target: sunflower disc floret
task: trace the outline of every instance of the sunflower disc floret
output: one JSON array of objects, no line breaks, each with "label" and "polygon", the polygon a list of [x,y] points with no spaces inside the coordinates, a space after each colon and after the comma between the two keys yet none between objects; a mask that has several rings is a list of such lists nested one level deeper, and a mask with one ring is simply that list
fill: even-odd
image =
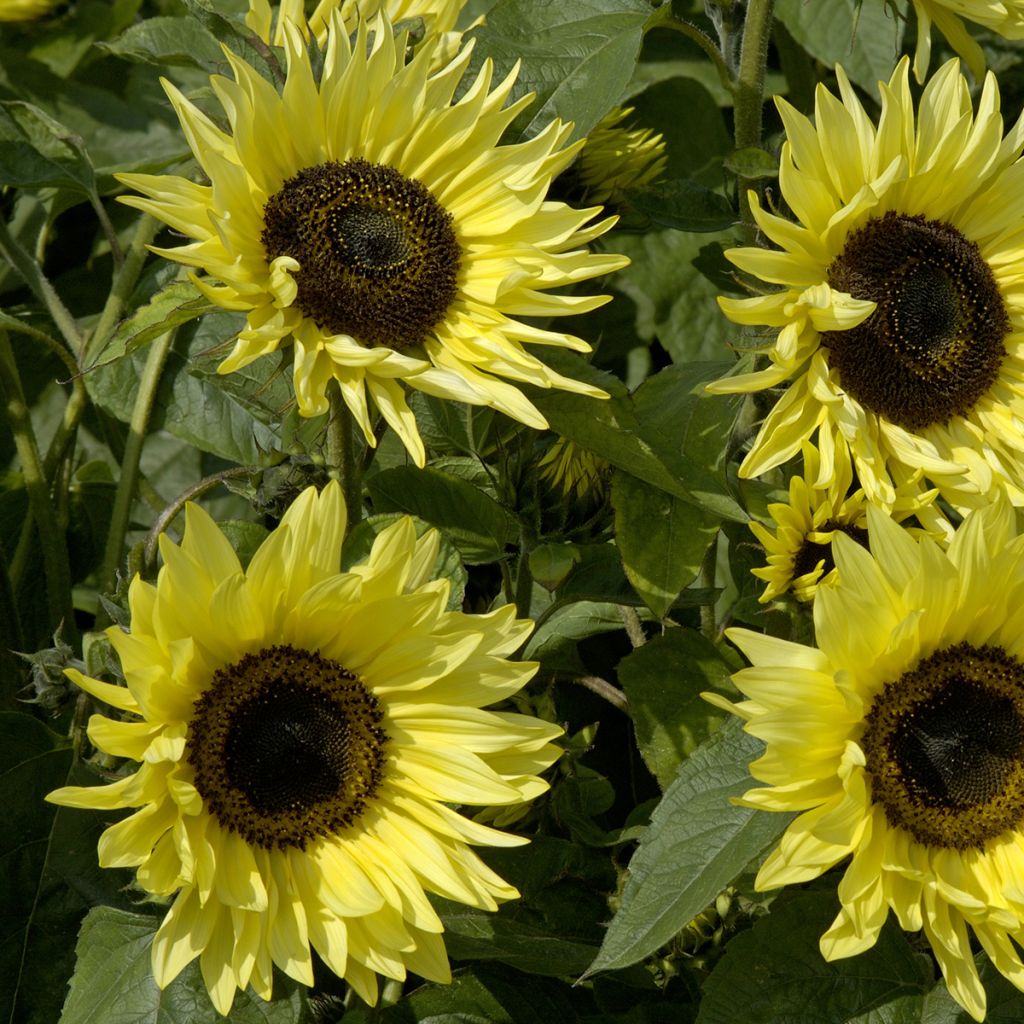
[{"label": "sunflower disc floret", "polygon": [[273,966],[305,985],[313,984],[313,951],[369,1003],[377,1000],[378,974],[401,980],[408,971],[442,983],[450,978],[440,923],[426,893],[489,910],[518,894],[474,854],[471,845],[513,846],[525,842],[456,813],[454,805],[515,806],[547,789],[537,774],[556,759],[558,727],[526,715],[482,709],[517,692],[536,672],[536,664],[508,661],[531,629],[509,606],[479,617],[446,610],[449,581],[430,579],[440,543],[436,530],[417,538],[412,521],[404,517],[378,535],[366,560],[343,573],[338,570],[345,515],[339,487],[332,482],[320,495],[310,488],[297,499],[244,571],[226,538],[202,509],[190,504],[181,547],[161,536],[164,564],[155,586],[136,578],[130,589],[131,630],[108,630],[128,683],[124,688],[68,671],[75,683],[118,713],[92,716],[87,733],[97,749],[138,763],[136,769],[109,786],[59,788],[47,798],[58,804],[102,810],[130,807],[132,814],[105,830],[99,841],[100,865],[135,869],[139,886],[172,902],[152,945],[152,969],[162,988],[196,957],[215,1008],[227,1015],[237,990],[250,986],[264,999],[271,998]]}]

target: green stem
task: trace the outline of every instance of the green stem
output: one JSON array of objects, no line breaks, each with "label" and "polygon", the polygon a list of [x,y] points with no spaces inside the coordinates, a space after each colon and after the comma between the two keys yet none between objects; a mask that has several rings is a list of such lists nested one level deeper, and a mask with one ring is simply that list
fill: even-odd
[{"label": "green stem", "polygon": [[46,307],[51,318],[70,348],[77,354],[82,351],[82,337],[75,320],[62,301],[50,281],[44,274],[40,265],[29,253],[24,250],[12,235],[5,220],[0,216],[0,253],[17,272],[37,297]]},{"label": "green stem", "polygon": [[150,346],[131,417],[112,514],[111,522],[99,584],[100,592],[112,592],[116,587],[117,570],[120,565],[139,478],[139,464],[157,390],[165,362],[174,340],[175,332],[171,331],[158,338]]},{"label": "green stem", "polygon": [[[743,30],[739,67],[734,96],[734,121],[736,150],[760,146],[762,139],[763,101],[764,80],[768,48],[773,22],[774,0],[749,0]],[[738,183],[741,218],[753,235],[753,224],[747,191],[753,184],[753,180],[740,178]]]},{"label": "green stem", "polygon": [[161,511],[150,530],[145,541],[144,553],[145,563],[151,566],[155,560],[159,536],[165,531],[187,502],[192,501],[224,481],[237,478],[254,475],[260,472],[259,467],[235,467],[206,477],[180,494]]},{"label": "green stem", "polygon": [[346,532],[350,532],[362,519],[362,464],[355,456],[354,432],[356,424],[336,382],[329,388],[330,409],[327,428],[327,451],[326,456],[328,473],[331,478],[340,482],[342,486],[347,514]]},{"label": "green stem", "polygon": [[98,194],[92,192],[89,197],[89,201],[98,220],[110,248],[115,273],[119,272],[124,260],[124,255],[117,237],[117,234]]},{"label": "green stem", "polygon": [[710,59],[716,70],[723,86],[731,95],[734,91],[734,83],[728,66],[719,48],[711,38],[697,26],[678,17],[672,12],[671,2],[667,2],[657,10],[650,23],[649,28],[665,28],[681,34],[695,42]]},{"label": "green stem", "polygon": [[30,507],[39,536],[46,579],[48,604],[52,627],[63,621],[66,633],[72,636],[76,633],[71,590],[71,578],[66,540],[57,522],[30,417],[13,351],[6,332],[0,332],[0,385],[6,418],[14,436],[16,449],[21,465]]},{"label": "green stem", "polygon": [[147,248],[161,224],[150,215],[144,215],[140,219],[128,251],[113,281],[110,293],[94,329],[85,344],[82,360],[84,366],[89,366],[91,360],[99,357],[114,331],[140,275],[148,254]]},{"label": "green stem", "polygon": [[519,617],[529,618],[532,603],[533,587],[533,578],[529,563],[530,554],[533,548],[535,539],[532,530],[528,530],[526,526],[521,523],[520,534],[520,552],[516,574],[515,603]]}]

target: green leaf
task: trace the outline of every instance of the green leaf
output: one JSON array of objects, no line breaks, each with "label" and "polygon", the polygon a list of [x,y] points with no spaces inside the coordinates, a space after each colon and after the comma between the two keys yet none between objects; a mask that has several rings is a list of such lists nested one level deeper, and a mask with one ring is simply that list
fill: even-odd
[{"label": "green leaf", "polygon": [[753,180],[778,177],[779,165],[778,159],[759,147],[749,147],[733,151],[724,161],[725,168],[741,178]]},{"label": "green leaf", "polygon": [[165,287],[118,325],[105,348],[97,354],[93,367],[106,364],[138,350],[168,331],[214,310],[215,306],[203,297],[191,282],[176,281]]},{"label": "green leaf", "polygon": [[67,188],[88,195],[95,194],[95,180],[92,166],[85,152],[82,139],[37,106],[27,102],[8,101],[0,104],[0,184],[28,188],[54,187]]},{"label": "green leaf", "polygon": [[454,960],[497,960],[532,975],[578,976],[593,959],[597,947],[555,934],[546,922],[534,922],[517,917],[514,909],[490,913],[438,898],[433,901],[445,926],[444,941],[449,954]]},{"label": "green leaf", "polygon": [[496,561],[504,556],[506,546],[517,541],[518,533],[514,518],[492,498],[470,483],[451,474],[430,468],[420,469],[410,466],[400,466],[376,474],[366,482],[376,509],[382,512],[394,511],[412,514],[439,528],[453,543],[468,564],[477,564]]},{"label": "green leaf", "polygon": [[101,814],[44,803],[45,794],[66,783],[85,784],[96,781],[79,768],[69,774],[73,753],[68,746],[31,716],[13,713],[0,714],[0,747],[3,769],[0,779],[0,796],[6,817],[0,848],[0,903],[4,908],[0,950],[0,1019],[36,1024],[50,1024],[57,1019],[64,996],[64,980],[72,973],[71,937],[87,907],[98,902],[121,903],[126,872],[99,869],[96,859],[96,843],[100,831],[119,817],[118,811]]},{"label": "green leaf", "polygon": [[752,787],[748,765],[763,752],[762,744],[742,731],[738,722],[729,721],[685,762],[655,810],[649,828],[631,860],[619,910],[611,922],[600,952],[587,973],[630,966],[657,950],[710,904],[727,885],[786,828],[792,816],[733,806],[728,800]]},{"label": "green leaf", "polygon": [[[986,1024],[1019,1024],[1024,1018],[1024,995],[1017,989],[996,969],[982,951],[975,956],[975,964],[987,994]],[[973,1017],[955,1002],[940,977],[938,982],[924,998],[918,1016],[907,1018],[906,1024],[973,1024]],[[902,1018],[892,1024],[905,1024]]]},{"label": "green leaf", "polygon": [[799,0],[778,0],[774,14],[786,27],[795,39],[815,58],[830,66],[841,64],[851,79],[873,95],[878,96],[877,81],[888,81],[900,49],[904,26],[904,22],[888,13],[884,4],[864,3],[860,0],[817,0],[812,4]]},{"label": "green leaf", "polygon": [[617,542],[627,576],[639,595],[658,618],[665,616],[682,590],[696,578],[705,553],[717,534],[718,521],[696,506],[657,489],[620,470],[612,480],[611,500],[615,513],[615,527]]},{"label": "green leaf", "polygon": [[489,10],[485,23],[468,34],[476,40],[473,68],[478,70],[488,56],[496,63],[496,78],[500,80],[518,61],[522,64],[512,98],[534,92],[537,100],[513,122],[511,133],[528,138],[539,133],[556,117],[574,123],[574,139],[587,134],[618,101],[630,79],[652,8],[643,0],[561,0],[541,3],[536,0],[501,0]]},{"label": "green leaf", "polygon": [[586,672],[577,650],[579,641],[596,634],[623,629],[623,623],[617,604],[586,601],[577,601],[554,612],[534,633],[524,650],[523,659],[540,660],[548,670],[560,670],[578,674]]},{"label": "green leaf", "polygon": [[725,375],[735,367],[735,363],[692,363],[667,367],[643,383],[634,394],[634,406],[642,435],[662,462],[677,479],[685,482],[693,499],[720,517],[745,522],[748,517],[730,492],[726,474],[729,439],[742,401],[742,395],[707,395],[703,389],[707,382]]},{"label": "green leaf", "polygon": [[694,630],[676,628],[655,637],[620,661],[616,669],[619,681],[628,698],[638,745],[645,762],[664,789],[670,784],[681,764],[720,724],[724,713],[699,697],[702,691],[714,691],[733,697],[738,696],[730,681],[731,671],[713,643]]},{"label": "green leaf", "polygon": [[739,217],[725,196],[689,179],[665,179],[630,193],[629,202],[632,207],[649,217],[654,224],[687,232],[717,232],[733,226]]},{"label": "green leaf", "polygon": [[[342,570],[346,571],[367,558],[372,548],[374,540],[380,532],[397,521],[401,516],[395,512],[364,517],[345,539],[342,554]],[[458,551],[445,534],[441,532],[438,556],[429,579],[434,580],[444,578],[450,580],[451,586],[447,607],[451,610],[461,609],[468,576]],[[412,517],[417,537],[421,537],[426,531],[432,528],[430,524],[416,517]]]},{"label": "green leaf", "polygon": [[923,995],[934,984],[932,961],[913,949],[891,916],[874,946],[855,957],[828,962],[820,954],[819,939],[839,911],[838,899],[832,890],[790,893],[774,902],[769,915],[760,919],[751,930],[738,935],[726,946],[725,955],[705,983],[698,1024],[780,1024],[785,1021],[813,1021],[817,1024],[845,1024],[904,996]]},{"label": "green leaf", "polygon": [[161,67],[177,65],[196,66],[211,72],[225,72],[227,61],[216,37],[203,26],[197,18],[160,16],[138,22],[130,26],[114,41],[100,44],[102,49],[126,59],[151,63]]},{"label": "green leaf", "polygon": [[[194,961],[162,992],[152,977],[150,947],[159,923],[158,919],[101,906],[91,911],[83,922],[76,949],[78,962],[59,1024],[222,1024],[224,1018],[214,1009],[202,980],[198,960]],[[297,1024],[304,1019],[304,999],[300,987],[278,975],[274,981],[275,997],[269,1004],[247,992],[237,995],[229,1017],[233,1024]]]},{"label": "green leaf", "polygon": [[657,339],[675,363],[689,363],[706,360],[721,360],[728,356],[728,340],[735,335],[735,329],[718,309],[715,299],[720,289],[705,277],[695,264],[709,243],[707,236],[667,230],[634,235],[618,235],[615,240],[616,249],[631,259],[630,265],[614,275],[610,282],[611,287],[629,296],[636,305],[636,329],[639,337],[648,341]]},{"label": "green leaf", "polygon": [[[150,425],[151,432],[162,428],[200,449],[240,465],[259,464],[266,453],[278,447],[278,436],[225,389],[214,376],[206,377],[200,358],[210,349],[220,345],[238,331],[238,318],[232,314],[217,311],[182,326],[168,357],[157,393]],[[127,357],[101,366],[85,374],[84,381],[92,399],[105,410],[126,423],[131,418],[137,384],[145,362],[145,352],[138,351]],[[245,368],[265,377],[274,370],[269,360],[259,360],[260,369]]]}]

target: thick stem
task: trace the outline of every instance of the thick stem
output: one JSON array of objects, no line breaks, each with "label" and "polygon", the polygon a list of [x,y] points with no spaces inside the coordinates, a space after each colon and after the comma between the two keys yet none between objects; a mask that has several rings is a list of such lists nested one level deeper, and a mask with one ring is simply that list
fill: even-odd
[{"label": "thick stem", "polygon": [[6,333],[0,331],[0,392],[3,398],[4,413],[13,434],[32,514],[40,539],[46,583],[51,627],[55,628],[62,620],[67,634],[75,635],[75,627],[71,588],[71,578],[66,539],[58,524],[38,448],[13,351]]},{"label": "thick stem", "polygon": [[82,337],[76,322],[35,259],[21,247],[11,233],[5,220],[0,216],[0,254],[18,273],[37,297],[46,307],[51,318],[69,347],[78,355],[82,350]]},{"label": "thick stem", "polygon": [[625,693],[603,678],[591,675],[573,677],[575,682],[587,688],[607,701],[622,712],[629,714],[628,700]]},{"label": "thick stem", "polygon": [[[739,67],[734,96],[735,141],[736,149],[760,146],[762,139],[763,90],[768,48],[773,22],[774,0],[749,0],[743,30]],[[739,178],[738,185],[741,216],[753,236],[753,223],[747,191],[754,183],[751,179]]]},{"label": "thick stem", "polygon": [[158,338],[150,346],[133,410],[124,451],[100,580],[100,592],[112,592],[116,586],[117,570],[121,562],[132,507],[135,501],[141,455],[156,394],[166,359],[174,340],[175,332],[171,331]]},{"label": "thick stem", "polygon": [[128,299],[137,282],[148,254],[147,246],[152,240],[161,224],[152,216],[144,215],[139,220],[134,237],[121,265],[114,278],[109,296],[94,329],[86,342],[82,358],[83,365],[87,367],[101,354],[121,317]]}]

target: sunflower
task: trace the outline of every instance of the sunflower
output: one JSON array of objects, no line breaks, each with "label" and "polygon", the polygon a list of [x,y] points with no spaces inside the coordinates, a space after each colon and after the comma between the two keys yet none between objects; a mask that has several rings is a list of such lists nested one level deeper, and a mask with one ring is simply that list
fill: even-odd
[{"label": "sunflower", "polygon": [[832,542],[840,583],[819,589],[813,606],[817,648],[738,629],[727,632],[753,665],[732,677],[747,700],[734,706],[713,693],[705,698],[745,718],[745,731],[766,741],[767,752],[750,766],[752,776],[767,786],[749,790],[739,801],[748,807],[799,813],[758,872],[757,888],[769,889],[814,878],[850,857],[838,886],[841,911],[819,943],[828,960],[855,955],[874,944],[891,908],[904,930],[924,930],[953,997],[978,1021],[985,1017],[985,993],[974,966],[969,929],[1002,975],[1024,989],[1024,968],[1014,942],[1024,942],[1024,574],[1024,538],[1016,536],[1013,508],[1002,498],[987,509],[968,514],[946,552],[928,536],[916,540],[876,506],[867,509],[870,552],[842,534]]},{"label": "sunflower", "polygon": [[[751,570],[753,574],[769,583],[759,599],[763,604],[791,591],[799,601],[811,601],[820,585],[833,585],[838,578],[831,548],[836,534],[842,533],[863,545],[867,544],[866,516],[867,504],[862,487],[852,491],[853,475],[848,451],[841,446],[824,465],[818,451],[806,441],[803,446],[803,473],[790,479],[788,491],[789,503],[772,503],[767,510],[775,525],[775,532],[753,519],[748,525],[766,550],[767,566]],[[898,494],[892,515],[899,522],[915,512],[923,512],[937,494],[934,490],[921,494]]]},{"label": "sunflower", "polygon": [[601,390],[560,375],[524,349],[523,342],[590,351],[579,338],[515,319],[521,316],[552,317],[595,309],[609,297],[549,295],[547,289],[584,280],[626,265],[624,257],[589,252],[586,245],[613,225],[615,217],[590,223],[600,208],[579,211],[544,199],[551,179],[574,158],[579,144],[563,148],[572,127],[555,121],[528,142],[499,146],[497,139],[530,99],[505,106],[515,74],[490,90],[493,67],[488,60],[457,102],[450,102],[471,57],[469,48],[438,72],[430,71],[436,40],[428,37],[408,64],[385,16],[379,16],[372,31],[363,21],[352,43],[336,10],[332,15],[319,83],[298,28],[286,22],[287,79],[281,96],[247,64],[228,52],[236,81],[214,76],[211,82],[231,125],[230,135],[220,130],[169,83],[164,83],[209,186],[168,175],[124,174],[119,179],[146,195],[123,200],[197,240],[179,248],[153,250],[206,272],[195,284],[216,304],[246,313],[247,323],[218,372],[229,373],[293,341],[295,391],[300,412],[311,417],[327,411],[327,386],[333,378],[369,445],[375,444],[370,400],[421,466],[426,454],[401,384],[442,398],[493,407],[532,427],[545,428],[546,420],[512,381],[603,397]]},{"label": "sunflower", "polygon": [[18,22],[36,20],[50,13],[58,4],[58,0],[0,0],[0,22]]},{"label": "sunflower", "polygon": [[781,154],[780,186],[797,224],[762,209],[751,192],[752,209],[759,228],[782,249],[742,248],[726,251],[735,266],[780,288],[766,295],[718,301],[734,322],[778,328],[765,369],[715,382],[708,390],[718,393],[756,391],[793,381],[767,415],[739,472],[753,477],[791,458],[815,432],[819,446],[847,446],[869,501],[892,507],[897,490],[922,472],[958,510],[982,506],[999,490],[1024,505],[1024,347],[1024,161],[1024,119],[1004,139],[996,78],[987,76],[975,118],[966,82],[955,60],[946,64],[924,89],[916,126],[905,58],[882,89],[879,126],[873,126],[841,70],[837,70],[842,102],[821,86],[816,96],[816,126],[781,99],[776,101],[788,135]]},{"label": "sunflower", "polygon": [[466,0],[320,0],[312,14],[306,18],[304,0],[281,0],[277,8],[277,18],[269,0],[249,0],[249,10],[245,19],[247,26],[266,43],[282,47],[285,43],[285,22],[292,21],[307,39],[311,32],[322,46],[326,46],[330,19],[333,12],[338,12],[348,33],[354,32],[360,20],[369,20],[383,10],[392,24],[422,18],[426,34],[451,34],[455,50],[458,43],[458,33],[454,32],[458,16]]},{"label": "sunflower", "polygon": [[376,1001],[378,973],[401,980],[408,970],[435,981],[450,980],[440,921],[426,898],[427,891],[488,910],[518,893],[484,865],[468,844],[514,846],[526,841],[463,818],[450,805],[509,805],[530,799],[548,787],[536,774],[556,760],[558,727],[528,716],[480,709],[520,690],[537,666],[505,660],[531,630],[508,606],[483,616],[446,610],[448,580],[429,580],[439,546],[436,530],[418,538],[407,516],[378,535],[366,562],[338,572],[345,517],[340,488],[332,482],[319,496],[312,487],[299,496],[244,571],[227,540],[201,508],[190,506],[180,548],[161,536],[162,568],[155,587],[136,577],[130,589],[131,632],[107,631],[127,679],[127,689],[67,671],[79,687],[123,714],[91,717],[87,733],[97,749],[138,762],[137,769],[109,786],[60,788],[47,798],[57,804],[95,809],[138,808],[102,834],[98,845],[101,866],[136,868],[139,886],[158,897],[174,897],[152,945],[152,969],[162,989],[196,956],[215,1008],[227,1015],[237,990],[250,984],[261,998],[271,998],[273,964],[305,986],[313,983],[312,949],[367,1002]]},{"label": "sunflower", "polygon": [[664,171],[667,161],[663,136],[648,129],[627,129],[620,125],[633,112],[633,108],[616,107],[603,118],[587,137],[574,168],[589,200],[596,203],[619,202],[627,191],[648,185],[659,178]]},{"label": "sunflower", "polygon": [[917,18],[917,37],[913,71],[919,83],[924,81],[930,61],[931,49],[931,27],[933,23],[968,66],[976,80],[980,81],[984,75],[986,62],[982,49],[964,25],[964,19],[983,26],[1008,39],[1024,39],[1024,0],[912,0]]}]

